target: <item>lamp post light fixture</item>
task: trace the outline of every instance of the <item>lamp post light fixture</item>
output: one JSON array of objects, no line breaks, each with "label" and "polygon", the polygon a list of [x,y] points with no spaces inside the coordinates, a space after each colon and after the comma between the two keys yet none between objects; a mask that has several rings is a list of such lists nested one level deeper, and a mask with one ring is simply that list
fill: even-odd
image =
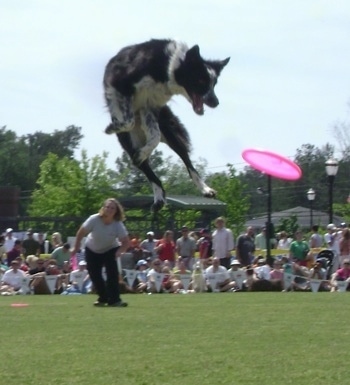
[{"label": "lamp post light fixture", "polygon": [[309,200],[310,204],[310,230],[312,229],[313,223],[313,202],[315,199],[316,195],[315,191],[311,188],[307,191],[307,199]]},{"label": "lamp post light fixture", "polygon": [[338,171],[339,164],[337,160],[333,158],[329,158],[325,163],[326,172],[328,177],[329,197],[329,223],[333,223],[333,192],[334,180],[336,175]]}]

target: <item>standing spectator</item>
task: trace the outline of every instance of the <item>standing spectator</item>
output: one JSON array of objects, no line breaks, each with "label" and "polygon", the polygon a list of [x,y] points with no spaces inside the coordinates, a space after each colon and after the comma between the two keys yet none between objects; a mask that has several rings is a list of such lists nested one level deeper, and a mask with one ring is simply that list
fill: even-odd
[{"label": "standing spectator", "polygon": [[148,231],[146,235],[148,237],[142,241],[140,245],[141,248],[144,254],[144,258],[151,257],[151,261],[152,260],[156,258],[156,254],[155,249],[157,241],[154,237],[154,232],[152,231]]},{"label": "standing spectator", "polygon": [[310,248],[321,248],[324,242],[322,236],[318,233],[319,229],[319,226],[317,225],[313,225],[312,228],[312,234],[309,241]]},{"label": "standing spectator", "polygon": [[167,230],[164,234],[162,239],[158,240],[157,245],[156,243],[155,251],[158,255],[158,258],[163,262],[167,260],[170,262],[172,267],[175,265],[175,244],[173,240],[173,232],[169,230]]},{"label": "standing spectator", "polygon": [[[53,250],[52,244],[47,240],[45,239],[45,235],[43,232],[39,232],[38,234],[39,252],[41,254],[51,254]],[[44,245],[48,244],[47,245],[47,246]],[[47,251],[46,249],[47,247]]]},{"label": "standing spectator", "polygon": [[22,247],[24,256],[26,257],[29,255],[36,255],[40,254],[40,246],[39,242],[34,239],[32,229],[28,229],[26,235],[28,236],[27,237],[22,243]]},{"label": "standing spectator", "polygon": [[253,260],[254,256],[255,249],[254,236],[254,231],[252,227],[248,227],[246,233],[239,236],[237,240],[236,251],[236,259],[239,261],[242,266],[247,266],[251,264]]},{"label": "standing spectator", "polygon": [[8,228],[6,231],[5,240],[4,244],[6,249],[6,252],[8,252],[12,250],[14,246],[16,239],[13,235],[13,230],[12,228]]},{"label": "standing spectator", "polygon": [[4,235],[0,235],[0,262],[3,263],[6,258],[6,254],[5,239]]},{"label": "standing spectator", "polygon": [[234,248],[234,240],[233,235],[231,230],[225,227],[225,221],[223,217],[218,217],[215,221],[216,230],[214,231],[212,236],[213,238],[213,246],[214,256],[219,258],[221,265],[228,269],[230,268],[231,253]]},{"label": "standing spectator", "polygon": [[60,233],[58,232],[54,232],[51,237],[51,249],[53,250],[57,248],[58,247],[63,246],[62,238]]},{"label": "standing spectator", "polygon": [[327,225],[327,231],[324,236],[325,244],[326,242],[326,247],[333,252],[334,256],[332,266],[332,273],[333,273],[341,266],[339,263],[339,246],[341,234],[339,233],[338,232],[336,226],[331,223]]},{"label": "standing spectator", "polygon": [[7,264],[10,268],[12,261],[13,261],[18,257],[21,255],[21,249],[22,249],[20,240],[16,239],[14,243],[13,248],[9,251],[7,253]]},{"label": "standing spectator", "polygon": [[202,229],[200,232],[201,237],[198,239],[197,244],[198,249],[199,253],[199,257],[201,261],[202,262],[207,259],[211,257],[213,252],[212,249],[213,244],[212,241],[212,237],[211,233],[209,229]]},{"label": "standing spectator", "polygon": [[301,266],[307,267],[309,261],[311,261],[313,257],[308,244],[307,242],[303,240],[303,236],[301,231],[297,230],[295,234],[295,240],[291,243],[290,248],[290,260],[297,263],[300,267]]},{"label": "standing spectator", "polygon": [[63,246],[59,246],[53,250],[52,254],[51,254],[50,258],[55,260],[59,269],[62,269],[65,261],[69,261],[70,259],[70,247],[71,247],[69,243],[65,243]]},{"label": "standing spectator", "polygon": [[[123,223],[125,219],[123,207],[115,198],[108,198],[100,209],[98,213],[90,216],[81,226],[76,235],[75,244],[71,254],[75,254],[80,249],[82,239],[87,236],[85,244],[85,256],[88,270],[91,280],[98,295],[98,299],[93,306],[103,306],[124,307],[128,305],[120,299],[119,274],[116,258],[120,258],[121,254],[125,253],[129,246],[129,239],[127,230]],[[102,270],[104,266],[107,279],[105,283],[102,274]]]},{"label": "standing spectator", "polygon": [[280,238],[278,242],[277,247],[279,249],[285,250],[289,250],[290,245],[291,241],[288,237],[286,231],[281,231],[280,236]]},{"label": "standing spectator", "polygon": [[187,269],[192,269],[193,260],[195,255],[196,247],[196,243],[195,239],[189,236],[189,230],[187,226],[182,226],[181,231],[182,236],[176,240],[176,251],[178,255],[182,257],[182,260],[185,265]]}]

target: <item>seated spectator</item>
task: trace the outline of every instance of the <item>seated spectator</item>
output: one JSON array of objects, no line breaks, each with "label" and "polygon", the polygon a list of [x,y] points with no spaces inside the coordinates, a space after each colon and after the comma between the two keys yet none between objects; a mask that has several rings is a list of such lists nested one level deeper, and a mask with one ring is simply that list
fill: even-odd
[{"label": "seated spectator", "polygon": [[323,269],[323,264],[322,260],[316,260],[314,266],[310,269],[309,276],[310,279],[315,279],[320,280],[322,281],[319,288],[319,291],[330,291],[331,287],[329,282],[327,279],[327,271],[324,267]]},{"label": "seated spectator", "polygon": [[[330,290],[333,292],[337,290],[338,290],[338,286],[337,282],[339,281],[343,281],[350,282],[350,259],[345,259],[343,262],[343,267],[339,269],[332,275],[331,282],[332,289]],[[349,290],[349,284],[346,289]]]},{"label": "seated spectator", "polygon": [[175,292],[176,293],[184,289],[183,283],[182,283],[181,279],[181,275],[186,275],[191,276],[191,271],[187,269],[186,268],[185,260],[184,262],[181,257],[179,264],[178,262],[177,268],[173,270],[173,276],[171,292]]},{"label": "seated spectator", "polygon": [[273,261],[273,267],[271,271],[270,272],[270,280],[279,280],[283,281],[284,274],[283,269],[283,262],[277,259]]},{"label": "seated spectator", "polygon": [[10,269],[5,272],[2,278],[0,285],[0,291],[4,296],[6,292],[8,296],[9,295],[18,293],[21,288],[23,279],[26,275],[23,271],[19,269],[19,264],[17,260],[13,260],[11,263]]},{"label": "seated spectator", "polygon": [[[155,281],[156,283],[156,275],[162,273],[162,263],[160,259],[155,259],[152,263],[152,268],[148,271],[147,276],[147,291],[150,293],[156,293],[158,292],[156,286]],[[160,289],[160,292],[162,292],[162,289]]]},{"label": "seated spectator", "polygon": [[45,277],[47,275],[53,275],[57,276],[54,294],[60,294],[64,289],[63,281],[65,277],[60,277],[60,270],[57,266],[56,261],[52,259],[45,261],[39,258],[37,262],[37,267],[29,270],[29,273],[33,278],[29,286],[33,289],[34,294],[52,294],[46,282]]},{"label": "seated spectator", "polygon": [[137,274],[136,273],[135,288],[136,292],[141,293],[145,293],[147,290],[147,274],[148,264],[146,260],[141,259],[137,262],[136,266]]},{"label": "seated spectator", "polygon": [[69,261],[70,259],[70,244],[68,243],[66,243],[62,246],[57,246],[53,251],[50,257],[50,258],[55,260],[58,268],[61,269],[63,268],[63,265],[65,261]]},{"label": "seated spectator", "polygon": [[270,275],[271,267],[266,263],[266,259],[262,257],[261,257],[257,259],[256,266],[254,269],[256,277],[259,279],[266,280],[270,280]]},{"label": "seated spectator", "polygon": [[26,274],[29,270],[28,265],[24,262],[21,256],[18,257],[17,256],[15,260],[18,262],[19,266],[19,269],[25,272]]},{"label": "seated spectator", "polygon": [[164,266],[163,264],[162,269],[163,279],[162,283],[162,287],[163,291],[172,293],[174,291],[173,286],[174,281],[173,279],[173,275],[169,266]]},{"label": "seated spectator", "polygon": [[205,274],[207,278],[211,274],[216,274],[217,276],[216,283],[216,287],[211,287],[210,280],[207,279],[207,284],[209,289],[212,291],[216,291],[225,292],[231,290],[229,289],[234,289],[235,285],[235,282],[231,281],[230,276],[227,269],[224,266],[220,265],[220,258],[214,256],[212,266],[208,267],[205,272]]},{"label": "seated spectator", "polygon": [[91,289],[91,280],[90,278],[86,267],[87,263],[84,261],[80,261],[78,264],[78,269],[74,270],[70,273],[70,277],[69,279],[70,283],[67,289],[66,290],[68,295],[71,292],[85,294],[89,293]]}]

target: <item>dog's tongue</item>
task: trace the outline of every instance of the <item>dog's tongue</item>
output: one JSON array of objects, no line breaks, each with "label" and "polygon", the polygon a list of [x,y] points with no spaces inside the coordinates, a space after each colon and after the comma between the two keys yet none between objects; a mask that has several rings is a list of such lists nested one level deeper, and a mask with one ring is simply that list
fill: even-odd
[{"label": "dog's tongue", "polygon": [[201,97],[199,95],[193,94],[192,97],[192,101],[193,109],[197,115],[203,115],[204,114],[203,101]]}]

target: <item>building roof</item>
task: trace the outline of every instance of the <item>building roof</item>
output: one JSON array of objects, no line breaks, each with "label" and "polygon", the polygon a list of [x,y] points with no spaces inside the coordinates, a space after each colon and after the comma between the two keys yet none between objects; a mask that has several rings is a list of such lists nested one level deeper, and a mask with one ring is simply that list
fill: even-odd
[{"label": "building roof", "polygon": [[[202,197],[199,196],[175,195],[171,195],[166,197],[167,205],[183,209],[190,209],[212,211],[216,211],[219,209],[225,209],[227,205],[226,203],[216,199]],[[133,209],[138,208],[145,209],[149,209],[153,203],[154,199],[152,195],[148,195],[144,196],[136,196],[120,198],[119,200],[125,209]]]},{"label": "building roof", "polygon": [[[303,228],[310,228],[310,208],[301,207],[300,205],[296,207],[278,212],[271,213],[271,221],[275,226],[278,225],[281,219],[285,219],[295,215],[298,220],[298,225]],[[320,226],[325,227],[329,224],[329,215],[328,213],[316,210],[312,210],[313,220],[313,224],[316,224]],[[267,217],[267,213],[266,215],[252,219],[246,222],[246,226],[251,226],[256,228],[260,228],[266,225]],[[335,215],[333,215],[333,223],[338,227],[340,223],[345,222],[343,218]]]}]

